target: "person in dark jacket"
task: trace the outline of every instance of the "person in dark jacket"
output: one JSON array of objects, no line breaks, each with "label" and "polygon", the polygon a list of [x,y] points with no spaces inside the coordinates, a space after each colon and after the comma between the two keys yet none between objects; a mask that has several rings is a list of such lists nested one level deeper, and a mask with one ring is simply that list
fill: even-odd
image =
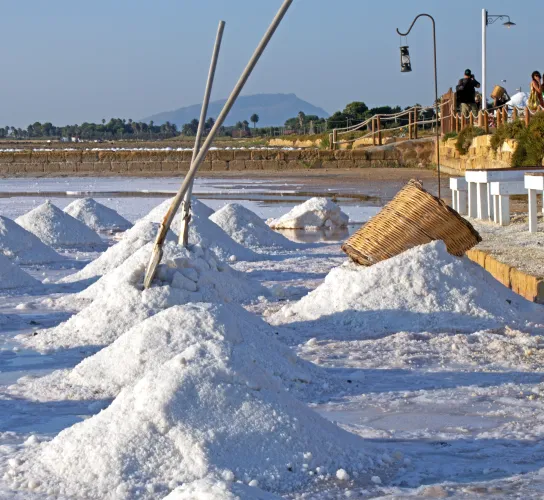
[{"label": "person in dark jacket", "polygon": [[457,102],[461,107],[461,113],[466,116],[472,111],[475,116],[478,112],[478,107],[476,103],[476,89],[480,87],[480,83],[475,78],[470,69],[466,69],[463,79],[460,79],[456,88],[457,94]]}]

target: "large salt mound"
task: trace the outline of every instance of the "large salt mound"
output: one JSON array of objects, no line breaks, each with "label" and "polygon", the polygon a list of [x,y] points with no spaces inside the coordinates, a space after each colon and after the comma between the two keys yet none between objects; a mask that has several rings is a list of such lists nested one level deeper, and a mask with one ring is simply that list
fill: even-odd
[{"label": "large salt mound", "polygon": [[89,305],[63,323],[53,328],[39,331],[36,335],[22,337],[21,342],[43,351],[81,346],[100,347],[109,344],[136,324],[164,309],[176,305],[190,302],[249,301],[267,293],[266,289],[243,273],[233,270],[227,265],[217,261],[213,253],[194,245],[189,251],[173,242],[167,242],[163,248],[163,258],[152,287],[143,290],[143,276],[153,248],[153,242],[142,248],[120,266],[79,294],[79,298],[94,299]]},{"label": "large salt mound", "polygon": [[43,243],[40,239],[7,217],[0,216],[0,253],[2,253],[7,257],[21,264],[42,264],[62,261],[64,257],[60,255],[52,248]]},{"label": "large salt mound", "polygon": [[[192,217],[189,226],[189,243],[203,246],[213,251],[220,259],[234,261],[238,260],[247,261],[255,261],[263,258],[258,254],[234,241],[226,232],[208,218],[210,209],[204,204],[193,198],[192,205]],[[160,223],[171,204],[171,199],[165,201],[150,212],[144,219],[150,221]],[[182,220],[181,209],[176,215],[172,223],[171,229],[179,233]]]},{"label": "large salt mound", "polygon": [[281,500],[282,497],[266,492],[256,487],[246,485],[242,483],[231,482],[210,478],[206,478],[185,484],[171,492],[164,500]]},{"label": "large salt mound", "polygon": [[268,219],[266,223],[273,229],[307,229],[324,228],[343,227],[347,226],[349,219],[348,215],[341,211],[340,207],[330,200],[325,198],[314,197],[301,204],[296,206],[290,211],[278,219]]},{"label": "large salt mound", "polygon": [[38,237],[43,242],[54,247],[103,247],[104,243],[98,234],[78,220],[67,214],[57,207],[53,205],[49,200],[41,205],[16,219],[15,222]]},{"label": "large salt mound", "polygon": [[[123,234],[119,242],[109,248],[96,259],[79,271],[60,280],[61,283],[70,283],[103,275],[118,267],[141,248],[150,242],[154,242],[157,236],[160,226],[160,224],[145,220],[140,220],[130,229]],[[169,231],[165,241],[177,241],[177,237],[173,232]]]},{"label": "large salt mound", "polygon": [[320,390],[324,379],[318,368],[296,356],[293,351],[277,340],[272,327],[240,306],[233,304],[197,303],[171,307],[137,324],[107,347],[90,357],[85,359],[71,370],[59,370],[40,378],[32,378],[20,382],[19,387],[12,385],[12,393],[16,395],[27,395],[35,399],[61,399],[66,398],[91,399],[115,397],[122,388],[134,383],[150,370],[157,368],[178,354],[188,349],[198,350],[214,344],[217,348],[228,350],[237,364],[247,364],[249,370],[253,369],[254,382],[258,384],[260,375],[264,370],[268,376],[279,378],[282,383],[292,389],[308,390],[308,384],[321,381],[315,390]]},{"label": "large salt mound", "polygon": [[0,289],[4,290],[8,289],[21,288],[37,287],[43,284],[22,270],[16,265],[10,261],[7,257],[0,253]]},{"label": "large salt mound", "polygon": [[438,241],[411,249],[397,256],[366,268],[350,262],[334,269],[328,274],[323,284],[297,302],[286,306],[269,319],[273,324],[296,323],[309,329],[318,330],[328,325],[341,336],[348,334],[361,338],[392,331],[420,332],[425,331],[474,331],[510,325],[520,328],[535,323],[544,323],[544,308],[523,299],[499,283],[480,267],[467,259],[450,256],[443,242]]},{"label": "large salt mound", "polygon": [[239,204],[233,203],[226,205],[209,217],[212,221],[225,231],[230,237],[243,246],[257,248],[294,249],[303,246],[289,240],[282,235],[274,231],[258,216],[254,212]]},{"label": "large salt mound", "polygon": [[96,231],[125,231],[133,225],[126,219],[117,213],[116,211],[97,202],[91,198],[83,198],[74,201],[64,208],[64,212],[79,220],[92,229]]},{"label": "large salt mound", "polygon": [[162,365],[148,372],[137,383],[122,390],[109,407],[96,415],[61,432],[50,442],[27,448],[18,472],[40,492],[55,488],[57,495],[81,498],[162,498],[177,485],[212,476],[240,480],[277,493],[288,492],[314,484],[323,485],[326,477],[341,468],[368,487],[371,469],[382,462],[380,453],[361,438],[341,429],[296,400],[263,370],[255,377],[259,368],[238,360],[225,345],[212,343],[194,348],[190,347]]}]

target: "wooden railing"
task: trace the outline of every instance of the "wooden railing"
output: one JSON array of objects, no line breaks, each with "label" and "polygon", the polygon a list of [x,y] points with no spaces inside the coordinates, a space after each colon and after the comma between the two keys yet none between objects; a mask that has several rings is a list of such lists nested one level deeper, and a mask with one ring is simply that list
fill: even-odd
[{"label": "wooden railing", "polygon": [[[539,111],[544,111],[544,108],[540,107],[532,112],[528,107],[520,108],[508,105],[504,105],[475,113],[471,111],[466,116],[456,110],[455,94],[451,90],[443,96],[438,117],[433,112],[433,117],[429,119],[422,119],[422,112],[436,109],[432,107],[413,107],[395,114],[377,114],[358,124],[342,128],[335,128],[329,135],[330,149],[336,149],[341,145],[369,139],[369,145],[382,145],[384,137],[392,132],[403,131],[405,139],[417,139],[419,134],[418,130],[428,126],[432,129],[437,126],[441,127],[441,135],[451,132],[460,132],[467,127],[475,125],[484,129],[487,134],[491,128],[496,128],[509,121],[523,119],[528,127],[532,115]],[[342,139],[342,137],[359,131],[365,132],[360,136]],[[387,122],[405,122],[398,126],[386,127]]]}]

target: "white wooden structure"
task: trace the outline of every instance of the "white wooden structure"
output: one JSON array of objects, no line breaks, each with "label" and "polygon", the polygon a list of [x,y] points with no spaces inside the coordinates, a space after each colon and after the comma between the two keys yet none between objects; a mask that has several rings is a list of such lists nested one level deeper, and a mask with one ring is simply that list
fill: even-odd
[{"label": "white wooden structure", "polygon": [[[530,173],[524,176],[524,186],[528,192],[529,218],[529,232],[533,233],[537,232],[537,197],[536,199],[537,192],[544,193],[544,173],[538,173],[530,174]],[[543,211],[544,213],[544,206]]]},{"label": "white wooden structure", "polygon": [[467,215],[467,197],[468,189],[466,180],[462,177],[455,177],[450,179],[450,188],[452,192],[452,208],[462,215]]},{"label": "white wooden structure", "polygon": [[493,202],[489,184],[492,182],[509,181],[523,181],[525,173],[540,173],[544,172],[543,167],[536,167],[527,169],[518,168],[480,170],[474,170],[466,171],[465,176],[468,186],[468,213],[469,217],[481,219],[485,220],[494,218]]},{"label": "white wooden structure", "polygon": [[508,225],[510,222],[510,196],[513,195],[525,194],[525,190],[524,181],[510,181],[506,182],[493,182],[489,183],[491,196],[493,201],[494,222],[504,226]]}]

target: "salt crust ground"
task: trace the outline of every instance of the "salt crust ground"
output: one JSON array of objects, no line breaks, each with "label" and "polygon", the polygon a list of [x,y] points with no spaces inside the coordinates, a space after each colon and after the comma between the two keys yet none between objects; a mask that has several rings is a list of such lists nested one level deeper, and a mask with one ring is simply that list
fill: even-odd
[{"label": "salt crust ground", "polygon": [[246,485],[240,482],[231,482],[209,478],[205,478],[181,486],[177,488],[168,495],[164,500],[263,500],[278,500],[282,497],[263,491],[257,487]]},{"label": "salt crust ground", "polygon": [[38,237],[42,242],[53,247],[96,247],[101,248],[105,246],[104,242],[97,233],[78,220],[65,213],[49,201],[46,202],[25,214],[17,218],[15,222]]},{"label": "salt crust ground", "polygon": [[500,284],[481,268],[467,259],[454,257],[447,253],[445,245],[440,241],[409,250],[400,255],[366,268],[348,262],[332,270],[321,285],[298,302],[287,305],[269,319],[272,324],[295,324],[303,322],[308,329],[313,326],[336,328],[343,337],[349,330],[354,338],[376,337],[391,332],[405,331],[422,332],[471,332],[508,325],[522,330],[544,324],[544,313],[541,307],[528,302]]},{"label": "salt crust ground", "polygon": [[64,212],[79,220],[92,229],[96,231],[124,231],[132,227],[132,223],[117,213],[116,211],[97,202],[91,198],[82,198],[74,201],[64,208]]},{"label": "salt crust ground", "polygon": [[[242,246],[234,240],[218,226],[208,218],[214,212],[203,203],[193,197],[191,210],[192,216],[189,227],[189,243],[199,245],[208,248],[212,251],[221,259],[227,261],[234,262],[238,260],[249,261],[254,261],[262,259],[263,257],[251,250]],[[168,199],[151,211],[144,219],[155,222],[161,222],[166,212],[170,207],[172,199]],[[173,221],[171,229],[175,232],[179,234],[182,220],[181,219],[181,206]]]},{"label": "salt crust ground", "polygon": [[243,246],[259,250],[265,249],[280,250],[291,250],[306,246],[301,244],[297,244],[289,240],[284,236],[274,231],[258,216],[253,212],[240,204],[232,203],[226,205],[210,216],[210,220],[223,229],[230,237]]},{"label": "salt crust ground", "polygon": [[159,265],[154,287],[143,289],[143,277],[154,243],[150,243],[143,247],[121,265],[79,294],[78,298],[93,300],[88,306],[56,327],[38,332],[30,337],[24,335],[20,341],[41,351],[86,346],[92,350],[110,343],[134,325],[168,307],[189,302],[212,301],[232,301],[241,302],[252,300],[268,292],[263,286],[218,260],[212,252],[195,245],[188,250],[173,242],[167,242],[164,246],[163,264]]},{"label": "salt crust ground", "polygon": [[2,254],[0,254],[0,289],[4,290],[9,289],[24,288],[39,287],[43,284],[31,276],[21,269],[9,259]]},{"label": "salt crust ground", "polygon": [[269,219],[265,222],[273,229],[305,229],[328,228],[335,228],[347,226],[349,219],[348,215],[342,212],[339,206],[327,198],[314,197],[301,204],[296,206],[286,214],[277,219]]},{"label": "salt crust ground", "polygon": [[236,479],[278,492],[288,492],[332,477],[339,469],[346,470],[345,476],[358,477],[369,482],[369,474],[388,474],[394,460],[358,437],[341,429],[293,398],[270,372],[272,359],[265,368],[252,361],[255,351],[241,347],[245,339],[234,334],[229,340],[202,339],[199,343],[191,345],[168,361],[149,370],[134,384],[123,389],[109,407],[98,414],[61,432],[50,442],[27,448],[16,464],[19,479],[36,491],[46,491],[79,497],[112,498],[157,498],[160,493],[167,493],[179,484],[203,478],[211,474],[231,480]]}]

